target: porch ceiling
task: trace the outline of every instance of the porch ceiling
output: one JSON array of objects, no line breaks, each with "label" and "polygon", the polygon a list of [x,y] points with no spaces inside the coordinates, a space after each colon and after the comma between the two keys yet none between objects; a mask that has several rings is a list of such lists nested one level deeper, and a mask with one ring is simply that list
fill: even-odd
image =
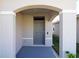
[{"label": "porch ceiling", "polygon": [[42,12],[45,13],[43,12],[48,12],[57,13],[57,11],[50,10],[48,9],[38,8],[35,8],[31,9],[25,10],[22,12],[29,13],[33,13]]},{"label": "porch ceiling", "polygon": [[27,14],[40,13],[45,13],[49,15],[50,16],[50,20],[53,20],[59,13],[59,12],[52,10],[40,8],[32,8],[34,9],[29,9],[21,11],[22,14]]}]

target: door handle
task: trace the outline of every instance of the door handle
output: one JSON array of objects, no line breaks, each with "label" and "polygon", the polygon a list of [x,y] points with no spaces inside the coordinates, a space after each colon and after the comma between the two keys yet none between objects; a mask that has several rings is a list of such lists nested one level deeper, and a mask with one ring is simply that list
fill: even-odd
[{"label": "door handle", "polygon": [[48,36],[48,31],[47,34]]}]

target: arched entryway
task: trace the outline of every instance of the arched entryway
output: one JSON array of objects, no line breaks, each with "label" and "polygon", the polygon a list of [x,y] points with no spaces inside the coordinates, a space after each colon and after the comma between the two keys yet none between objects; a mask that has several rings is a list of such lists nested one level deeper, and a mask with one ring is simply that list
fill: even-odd
[{"label": "arched entryway", "polygon": [[[18,51],[20,55],[20,52],[19,51],[22,47],[27,46],[33,46],[42,47],[40,46],[45,47],[50,47],[54,46],[53,43],[52,39],[53,41],[52,35],[53,29],[51,28],[53,28],[52,24],[52,20],[58,15],[60,14],[58,13],[62,10],[61,9],[54,7],[46,5],[30,5],[32,6],[28,6],[20,8],[15,11],[16,13],[16,53],[18,53]],[[54,53],[55,55],[55,51],[53,52],[52,53],[49,57]],[[53,55],[52,57],[54,57]],[[52,49],[53,51],[53,48]],[[21,58],[21,55],[20,56]],[[56,55],[55,56],[56,58]]]},{"label": "arched entryway", "polygon": [[[5,3],[3,0],[3,4],[1,4],[0,19],[0,40],[1,38],[0,43],[0,48],[1,48],[0,50],[1,54],[0,52],[0,57],[16,57],[16,32],[20,34],[22,34],[22,32],[17,31],[19,32],[17,32],[16,29],[17,26],[16,27],[16,22],[17,14],[20,16],[22,15],[20,14],[18,14],[20,12],[24,10],[34,9],[38,8],[51,10],[57,12],[59,12],[60,18],[60,45],[59,43],[60,47],[60,57],[67,57],[66,51],[68,51],[73,54],[76,54],[76,19],[75,15],[76,17],[75,7],[75,3],[74,1],[76,0],[72,1],[69,2],[72,2],[69,6],[65,4],[69,1],[65,0],[61,1],[63,2],[56,1],[52,2],[54,1],[47,1],[49,0],[43,1],[44,0],[38,1],[32,1],[32,2],[29,0],[29,2],[28,2],[25,0],[24,1],[22,0],[18,1],[20,0],[15,1],[15,0],[12,1],[14,2],[9,2],[9,0]],[[52,30],[50,30],[51,28],[51,23],[50,23],[53,18],[53,17],[49,20],[45,22],[49,22],[46,24],[50,24],[45,26],[49,26],[45,29],[47,29],[45,33],[46,35],[45,40],[46,38],[45,45],[47,46],[52,45],[52,38],[51,40],[52,35],[51,37],[52,33],[51,35]],[[20,47],[19,45],[18,47],[19,43],[21,45],[19,42],[17,46],[18,48],[19,51]],[[17,35],[20,39],[21,37],[19,36],[21,35]],[[41,18],[44,19],[43,15]],[[29,38],[28,36],[28,39],[32,39],[33,38]],[[56,15],[58,14],[54,15],[54,18]],[[28,24],[30,23],[26,23],[24,24]],[[33,36],[31,35],[29,34],[29,36]],[[32,30],[31,28],[33,27],[31,27],[30,30]],[[52,13],[51,11],[50,15]],[[21,26],[21,25],[17,25],[19,26]],[[24,38],[25,40],[26,38],[26,37]],[[62,4],[64,3],[65,5]],[[35,17],[38,18],[40,17]],[[20,24],[21,20],[19,23]],[[44,25],[43,21],[42,22]],[[48,16],[50,16],[49,14]],[[18,29],[20,29],[19,27]],[[27,32],[29,32],[28,30]],[[23,40],[23,36],[22,38]],[[22,42],[21,40],[20,42]],[[6,54],[5,52],[6,50]]]}]

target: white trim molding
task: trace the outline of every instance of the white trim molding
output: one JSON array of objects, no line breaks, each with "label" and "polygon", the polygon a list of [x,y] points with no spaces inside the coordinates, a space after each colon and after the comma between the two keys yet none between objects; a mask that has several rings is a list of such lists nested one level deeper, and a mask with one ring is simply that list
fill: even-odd
[{"label": "white trim molding", "polygon": [[23,38],[23,46],[32,46],[33,44],[33,38]]},{"label": "white trim molding", "polygon": [[34,38],[22,38],[26,40],[28,39],[32,39],[31,40]]},{"label": "white trim molding", "polygon": [[17,14],[12,11],[0,11],[0,14],[8,14],[15,15]]},{"label": "white trim molding", "polygon": [[42,45],[37,45],[33,44],[33,46],[45,47],[49,47],[50,46]]},{"label": "white trim molding", "polygon": [[60,14],[63,13],[77,13],[76,10],[62,10],[60,13]]},{"label": "white trim molding", "polygon": [[48,40],[53,39],[51,38],[45,38]]}]

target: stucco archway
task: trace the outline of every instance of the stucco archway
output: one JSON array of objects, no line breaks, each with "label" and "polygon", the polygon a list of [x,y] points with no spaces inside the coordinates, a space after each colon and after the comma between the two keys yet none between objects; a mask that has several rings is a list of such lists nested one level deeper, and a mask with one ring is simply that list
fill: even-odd
[{"label": "stucco archway", "polygon": [[[61,33],[60,33],[60,44],[59,45],[60,45],[60,56],[63,57],[65,56],[65,51],[67,51],[67,50],[74,53],[75,51],[72,51],[76,49],[71,49],[71,50],[68,49],[64,49],[65,47],[66,46],[67,48],[69,48],[70,46],[66,45],[66,43],[71,42],[71,41],[69,41],[69,39],[70,39],[72,34],[70,33],[70,35],[67,35],[67,32],[71,32],[68,30],[63,29],[67,27],[68,28],[67,26],[65,26],[66,25],[66,21],[63,20],[67,20],[67,23],[71,21],[72,22],[75,22],[71,20],[70,21],[68,19],[70,19],[68,15],[70,15],[71,14],[72,16],[75,16],[74,12],[71,12],[72,11],[66,10],[62,12],[62,9],[59,8],[58,7],[50,6],[50,5],[39,5],[38,3],[37,5],[27,5],[28,6],[20,7],[20,8],[18,8],[16,10],[14,10],[15,13],[21,12],[19,12],[24,10],[32,9],[32,8],[43,8],[43,9],[49,9],[49,10],[53,10],[60,13],[60,31]],[[73,37],[75,38],[75,34],[73,34],[74,35]],[[75,31],[75,29],[71,31]],[[66,41],[66,37],[68,40]],[[72,43],[73,43],[74,39],[73,39]],[[71,27],[72,25],[68,26]],[[70,23],[74,25],[73,23]],[[64,15],[65,17],[63,17]],[[65,43],[63,44],[63,42]],[[75,17],[73,18],[74,19]],[[68,13],[66,14],[66,13]],[[69,14],[67,15],[67,14]],[[72,19],[72,17],[71,18]],[[66,19],[66,18],[68,18]],[[66,31],[68,31],[66,32]],[[64,35],[64,34],[66,34]],[[64,25],[65,24],[65,25]],[[75,27],[75,26],[74,26]],[[70,37],[69,37],[70,36]],[[74,42],[75,43],[75,42]],[[74,45],[75,46],[75,45]],[[64,50],[64,51],[63,51]]]},{"label": "stucco archway", "polygon": [[21,7],[13,11],[16,13],[24,10],[35,8],[42,8],[52,10],[59,12],[63,10],[60,8],[48,5],[31,5],[27,6]]},{"label": "stucco archway", "polygon": [[[31,5],[29,6],[22,7],[20,8],[15,10],[14,12],[16,13],[26,10],[39,8],[41,9],[45,9],[55,11],[59,13],[61,11],[63,11],[59,8],[47,5]],[[52,20],[53,20],[53,19],[52,18]]]}]

